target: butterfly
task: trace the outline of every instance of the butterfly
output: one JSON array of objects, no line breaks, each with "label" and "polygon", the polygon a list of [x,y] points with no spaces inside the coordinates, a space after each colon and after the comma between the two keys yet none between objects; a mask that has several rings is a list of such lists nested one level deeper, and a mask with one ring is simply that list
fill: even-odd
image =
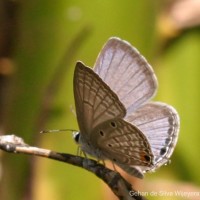
[{"label": "butterfly", "polygon": [[180,123],[179,116],[175,109],[171,106],[167,104],[159,102],[150,102],[156,92],[158,84],[157,79],[152,68],[141,54],[127,42],[116,37],[112,37],[106,43],[99,54],[93,69],[86,66],[81,62],[77,62],[74,73],[73,85],[77,119],[80,131],[74,134],[74,139],[79,145],[82,151],[100,160],[104,160],[108,159],[128,173],[141,179],[147,171],[154,171],[161,166],[167,163],[174,150],[177,142]]}]

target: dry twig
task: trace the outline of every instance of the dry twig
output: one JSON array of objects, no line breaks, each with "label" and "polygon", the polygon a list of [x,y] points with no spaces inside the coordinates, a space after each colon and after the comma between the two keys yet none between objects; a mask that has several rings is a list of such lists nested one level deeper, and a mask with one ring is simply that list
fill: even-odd
[{"label": "dry twig", "polygon": [[85,169],[93,173],[105,182],[111,189],[117,197],[121,200],[144,200],[145,198],[140,195],[139,194],[139,193],[132,188],[131,184],[126,181],[118,172],[110,170],[103,165],[94,160],[82,157],[64,153],[60,153],[49,150],[36,147],[30,146],[23,141],[23,139],[18,137],[14,135],[3,135],[5,136],[0,136],[0,149],[7,152],[12,153],[19,153],[32,155],[49,158],[55,160],[71,164]]}]

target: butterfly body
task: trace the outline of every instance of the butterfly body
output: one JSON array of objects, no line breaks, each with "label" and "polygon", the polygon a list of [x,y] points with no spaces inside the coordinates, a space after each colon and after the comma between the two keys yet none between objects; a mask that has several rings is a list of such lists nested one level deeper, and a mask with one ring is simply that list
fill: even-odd
[{"label": "butterfly body", "polygon": [[76,136],[76,140],[79,144],[82,151],[95,157],[99,160],[109,159],[130,174],[142,179],[144,173],[148,171],[153,171],[168,161],[173,151],[177,141],[179,128],[179,118],[177,113],[174,108],[166,104],[158,102],[148,102],[155,94],[157,87],[157,80],[151,67],[140,53],[128,43],[118,38],[110,38],[99,55],[95,64],[94,70],[86,66],[82,62],[77,62],[74,74],[74,93],[77,118],[80,131]]}]

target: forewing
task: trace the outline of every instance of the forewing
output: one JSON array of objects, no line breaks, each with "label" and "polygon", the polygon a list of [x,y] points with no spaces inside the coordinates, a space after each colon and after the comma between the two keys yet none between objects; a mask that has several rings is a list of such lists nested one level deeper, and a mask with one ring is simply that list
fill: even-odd
[{"label": "forewing", "polygon": [[91,135],[91,141],[93,145],[97,147],[101,153],[103,158],[104,157],[119,165],[135,166],[146,166],[151,167],[153,164],[153,155],[149,144],[146,138],[141,131],[131,124],[127,122],[122,119],[117,119],[117,118],[105,122],[96,127],[93,131]]},{"label": "forewing", "polygon": [[157,168],[164,164],[168,161],[174,150],[174,148],[177,142],[180,123],[179,117],[176,111],[173,107],[163,103],[157,102],[152,103],[148,103],[139,108],[138,110],[124,119],[138,127],[147,138],[150,144],[154,157],[154,166],[152,170]]},{"label": "forewing", "polygon": [[81,134],[86,134],[84,135],[90,134],[91,130],[99,124],[111,119],[118,117],[122,118],[126,115],[126,111],[123,105],[119,100],[117,96],[99,77],[93,70],[87,67],[81,62],[77,62],[74,74],[74,94],[76,109],[76,111],[79,127],[81,131]]},{"label": "forewing", "polygon": [[142,104],[147,101],[154,96],[157,88],[157,80],[152,68],[147,62],[145,58],[140,54],[136,48],[132,47],[129,43],[118,38],[110,38],[101,51],[95,63],[94,70],[102,79],[118,96],[120,100],[126,108],[128,113],[131,113]]}]

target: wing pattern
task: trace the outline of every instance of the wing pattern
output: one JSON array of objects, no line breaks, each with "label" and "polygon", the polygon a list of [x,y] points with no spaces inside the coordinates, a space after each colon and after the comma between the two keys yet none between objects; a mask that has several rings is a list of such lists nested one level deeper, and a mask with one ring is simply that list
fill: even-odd
[{"label": "wing pattern", "polygon": [[117,117],[122,118],[126,115],[126,111],[123,105],[119,100],[117,96],[99,77],[93,70],[87,67],[82,63],[78,62],[76,66],[74,77],[74,95],[76,107],[76,111],[80,130],[81,130],[82,134],[90,134],[93,128],[97,126],[97,125],[106,121]]},{"label": "wing pattern", "polygon": [[155,168],[159,167],[167,162],[168,162],[169,158],[173,152],[175,146],[177,142],[180,122],[178,115],[176,111],[173,107],[161,102],[151,102],[153,103],[148,103],[144,105],[127,117],[125,119],[131,123],[137,126],[147,138],[151,146],[154,157]]},{"label": "wing pattern", "polygon": [[140,54],[136,48],[132,47],[129,43],[118,38],[110,38],[101,51],[95,63],[94,70],[102,79],[118,96],[120,100],[124,105],[127,110],[127,114],[131,113],[135,110],[142,104],[146,102],[154,96],[157,89],[157,80],[152,68],[148,63],[144,57]]}]

